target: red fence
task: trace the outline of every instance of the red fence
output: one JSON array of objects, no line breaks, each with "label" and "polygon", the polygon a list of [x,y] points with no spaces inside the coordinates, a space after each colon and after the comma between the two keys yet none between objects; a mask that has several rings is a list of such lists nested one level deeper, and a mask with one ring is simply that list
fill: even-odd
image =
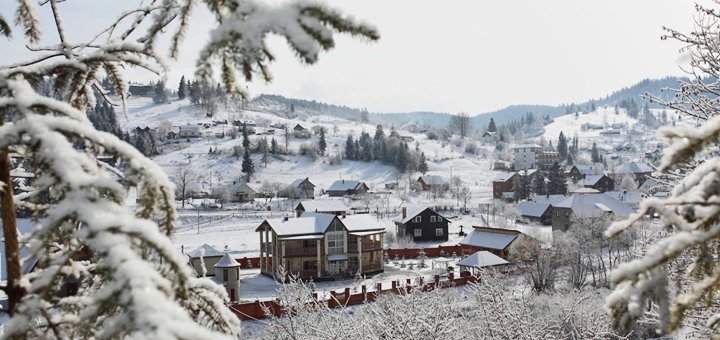
[{"label": "red fence", "polygon": [[[446,280],[440,280],[440,277],[436,275],[433,282],[424,282],[419,284],[412,279],[407,279],[404,281],[392,281],[390,288],[383,289],[383,283],[377,283],[374,291],[368,291],[367,287],[363,285],[360,293],[350,294],[350,288],[345,288],[342,292],[330,291],[331,297],[327,300],[321,302],[331,308],[336,308],[360,304],[376,300],[379,295],[391,293],[400,294],[417,290],[424,291],[460,286],[476,282],[476,278],[468,272],[463,272],[459,278],[455,278],[451,272]],[[263,305],[267,308],[268,314],[278,317],[282,316],[285,312],[283,308],[277,300],[265,301],[261,302],[257,300],[253,302],[237,304],[232,304],[229,308],[242,320],[254,320],[266,318],[266,313],[263,309]],[[315,293],[313,298],[318,299]]]}]

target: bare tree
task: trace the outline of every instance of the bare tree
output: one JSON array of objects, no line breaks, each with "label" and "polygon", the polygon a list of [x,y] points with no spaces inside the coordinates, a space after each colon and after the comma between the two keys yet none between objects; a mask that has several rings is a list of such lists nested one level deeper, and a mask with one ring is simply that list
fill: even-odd
[{"label": "bare tree", "polygon": [[194,170],[190,164],[181,164],[176,167],[172,179],[176,186],[177,193],[180,197],[182,202],[180,207],[184,208],[186,199],[189,192],[189,187],[198,177],[197,173]]},{"label": "bare tree", "polygon": [[259,189],[260,191],[263,195],[266,201],[266,203],[270,203],[274,197],[278,196],[282,188],[282,184],[281,183],[273,182],[263,182],[263,183]]},{"label": "bare tree", "polygon": [[449,127],[450,130],[460,135],[461,138],[464,138],[468,136],[471,129],[471,122],[469,114],[466,112],[460,112],[455,115],[451,117]]}]

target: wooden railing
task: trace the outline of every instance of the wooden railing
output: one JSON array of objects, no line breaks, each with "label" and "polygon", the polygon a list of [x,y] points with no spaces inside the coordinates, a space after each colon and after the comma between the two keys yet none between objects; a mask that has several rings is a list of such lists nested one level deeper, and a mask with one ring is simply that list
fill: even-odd
[{"label": "wooden railing", "polygon": [[317,256],[317,250],[316,246],[311,248],[285,248],[285,256]]}]

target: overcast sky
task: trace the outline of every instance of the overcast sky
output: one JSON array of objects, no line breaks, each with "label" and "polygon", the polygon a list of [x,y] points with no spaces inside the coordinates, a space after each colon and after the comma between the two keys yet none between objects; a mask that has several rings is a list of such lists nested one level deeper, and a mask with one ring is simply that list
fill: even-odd
[{"label": "overcast sky", "polygon": [[[597,98],[642,79],[681,74],[680,44],[673,41],[661,41],[662,25],[688,32],[692,27],[694,2],[682,0],[551,0],[545,1],[523,0],[482,1],[472,0],[334,0],[325,2],[377,26],[381,34],[380,42],[369,43],[338,36],[335,49],[322,55],[317,65],[307,66],[297,61],[280,38],[270,39],[270,45],[278,59],[270,68],[275,77],[271,84],[255,83],[248,85],[252,95],[270,93],[356,107],[366,107],[373,112],[433,111],[482,113],[515,104],[560,104]],[[138,1],[72,0],[60,4],[72,41],[82,41],[103,28],[122,11]],[[168,75],[169,87],[175,87],[181,75],[192,76],[196,56],[213,22],[206,10],[198,10],[193,17],[189,34],[182,48],[182,57],[170,63],[172,71]],[[0,64],[6,65],[30,57],[17,33],[14,41],[0,40]],[[0,12],[7,17],[14,13],[16,2],[0,0]],[[131,80],[142,81],[156,80],[155,76],[127,70]],[[51,24],[48,5],[40,9],[44,24]],[[44,43],[56,43],[56,34],[48,27]]]}]

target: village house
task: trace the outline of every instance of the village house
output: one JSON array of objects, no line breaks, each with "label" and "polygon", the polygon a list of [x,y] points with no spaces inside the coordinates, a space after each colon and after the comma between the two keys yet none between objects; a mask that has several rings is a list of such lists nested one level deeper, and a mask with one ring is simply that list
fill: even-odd
[{"label": "village house", "polygon": [[512,169],[512,162],[496,159],[493,163],[493,169],[496,170],[504,170],[508,171]]},{"label": "village house", "polygon": [[347,215],[350,209],[342,200],[334,199],[328,199],[326,200],[309,200],[301,201],[295,208],[296,213],[296,217],[301,217],[305,212],[312,213],[319,213],[337,215]]},{"label": "village house", "polygon": [[536,154],[536,160],[537,168],[544,170],[548,170],[556,163],[560,163],[560,156],[558,152],[550,151],[542,151]]},{"label": "village house", "polygon": [[430,191],[434,190],[443,191],[447,190],[449,188],[449,184],[442,176],[432,175],[424,175],[419,177],[417,181],[423,191]]},{"label": "village house", "polygon": [[603,164],[592,164],[588,165],[582,164],[577,164],[572,166],[568,172],[569,177],[574,181],[572,182],[577,182],[582,179],[589,175],[602,175],[604,170]]},{"label": "village house", "polygon": [[552,221],[552,230],[566,231],[570,228],[575,218],[592,219],[606,217],[626,217],[635,211],[627,204],[606,194],[599,193],[593,189],[584,189],[558,204],[553,206]]},{"label": "village house", "polygon": [[510,229],[503,229],[477,226],[473,226],[473,230],[469,232],[467,236],[460,241],[461,250],[463,257],[480,251],[488,251],[503,258],[508,258],[510,254],[510,246],[520,238],[531,239],[519,231]]},{"label": "village house", "polygon": [[497,199],[502,199],[504,193],[511,193],[514,191],[514,187],[516,174],[515,172],[510,172],[498,174],[493,180],[492,185],[493,197]]},{"label": "village house", "polygon": [[233,182],[233,185],[231,186],[232,192],[232,200],[236,202],[250,202],[257,198],[261,196],[259,186],[258,184],[254,184],[243,182],[244,183],[237,182]]},{"label": "village house", "polygon": [[536,154],[542,152],[542,146],[535,144],[520,144],[512,147],[514,155],[514,168],[517,170],[532,169],[537,167],[537,161]]},{"label": "village house", "polygon": [[184,125],[179,127],[178,138],[199,138],[203,137],[203,134],[198,125]]},{"label": "village house", "polygon": [[331,197],[340,197],[344,196],[357,195],[369,192],[369,187],[363,182],[358,181],[354,180],[339,180],[332,183],[330,187],[325,191]]},{"label": "village house", "polygon": [[552,225],[552,204],[545,202],[540,203],[536,202],[525,201],[518,204],[517,210],[520,217],[531,222],[540,224],[545,225]]},{"label": "village house", "polygon": [[311,131],[308,129],[299,124],[297,124],[293,129],[293,134],[295,138],[306,139],[311,137]]},{"label": "village house", "polygon": [[367,214],[337,216],[331,214],[305,213],[302,217],[294,218],[269,219],[262,222],[256,229],[260,236],[260,263],[261,273],[275,278],[281,265],[288,274],[296,275],[300,278],[320,280],[350,277],[357,274],[366,275],[382,272],[384,268],[383,253],[383,241],[385,229],[375,218]]},{"label": "village house", "polygon": [[314,199],[314,195],[315,185],[309,181],[309,178],[300,178],[302,179],[297,179],[290,183],[286,188],[282,190],[281,195],[288,198],[297,199]]},{"label": "village house", "polygon": [[422,206],[408,208],[403,206],[401,214],[394,218],[394,222],[396,226],[398,236],[412,236],[415,242],[430,241],[448,241],[448,228],[449,220],[428,207]]},{"label": "village house", "polygon": [[639,209],[640,204],[645,196],[641,192],[635,191],[609,191],[604,193],[610,196],[629,205],[632,209]]},{"label": "village house", "polygon": [[590,188],[598,190],[600,192],[605,192],[614,190],[615,184],[614,180],[608,176],[604,175],[586,175],[585,177],[577,182],[578,185],[586,188]]},{"label": "village house", "polygon": [[128,89],[129,93],[133,96],[142,97],[153,97],[154,95],[154,90],[155,86],[153,85],[148,85],[130,84]]},{"label": "village house", "polygon": [[187,255],[191,266],[195,272],[199,277],[206,276],[211,276],[215,275],[214,266],[223,257],[223,253],[208,244],[203,244],[203,245],[186,254]]},{"label": "village house", "polygon": [[651,166],[646,163],[640,162],[628,162],[620,165],[615,168],[613,173],[614,179],[617,184],[620,184],[622,180],[626,175],[630,175],[634,178],[638,185],[642,185],[647,178],[649,178],[654,170]]}]

